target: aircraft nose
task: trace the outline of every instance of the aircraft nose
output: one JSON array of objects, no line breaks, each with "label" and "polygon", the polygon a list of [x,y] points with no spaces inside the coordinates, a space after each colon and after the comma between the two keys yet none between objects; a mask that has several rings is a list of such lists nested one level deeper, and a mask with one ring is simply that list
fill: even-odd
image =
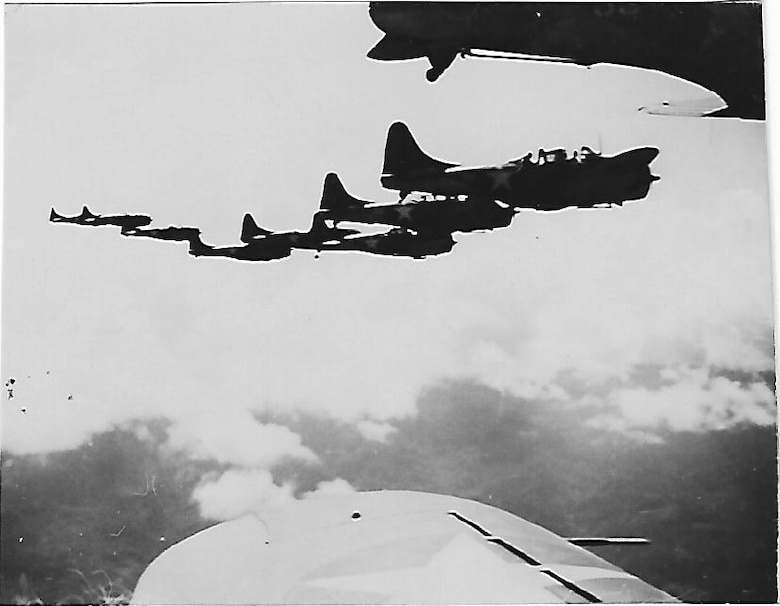
[{"label": "aircraft nose", "polygon": [[408,38],[425,40],[436,34],[439,28],[442,16],[447,14],[448,9],[443,11],[436,3],[399,1],[381,1],[369,3],[369,16],[376,26],[387,34]]},{"label": "aircraft nose", "polygon": [[659,155],[660,151],[658,148],[650,147],[646,147],[637,151],[641,152],[641,156],[642,160],[647,162],[649,164]]},{"label": "aircraft nose", "polygon": [[649,165],[659,154],[659,149],[652,147],[644,147],[642,148],[636,149],[626,152],[624,156],[626,160],[628,160],[633,163]]},{"label": "aircraft nose", "polygon": [[371,19],[378,28],[387,33],[396,33],[398,29],[402,28],[406,21],[403,10],[396,6],[394,2],[370,2],[369,7],[369,15]]}]

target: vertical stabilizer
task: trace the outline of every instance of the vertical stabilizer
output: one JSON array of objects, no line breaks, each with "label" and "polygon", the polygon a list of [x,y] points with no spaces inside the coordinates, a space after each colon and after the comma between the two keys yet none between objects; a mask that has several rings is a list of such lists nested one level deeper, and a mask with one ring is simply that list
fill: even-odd
[{"label": "vertical stabilizer", "polygon": [[406,124],[399,122],[394,122],[388,132],[385,150],[384,162],[382,175],[400,175],[434,171],[441,171],[457,165],[432,158],[420,149]]},{"label": "vertical stabilizer", "polygon": [[250,213],[246,213],[243,219],[241,235],[240,240],[245,243],[249,243],[258,237],[269,236],[272,232],[258,226]]},{"label": "vertical stabilizer", "polygon": [[348,193],[345,189],[338,176],[334,173],[328,173],[325,178],[320,206],[320,210],[324,211],[366,206],[370,202],[358,199]]},{"label": "vertical stabilizer", "polygon": [[86,205],[84,205],[81,213],[78,217],[83,220],[86,219],[92,219],[97,218],[97,215],[93,214],[88,208]]}]

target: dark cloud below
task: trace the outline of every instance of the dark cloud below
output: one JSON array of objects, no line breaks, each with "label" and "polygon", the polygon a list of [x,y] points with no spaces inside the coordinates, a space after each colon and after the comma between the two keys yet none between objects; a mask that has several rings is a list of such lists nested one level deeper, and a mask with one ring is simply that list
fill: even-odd
[{"label": "dark cloud below", "polygon": [[[289,427],[318,460],[289,457],[273,463],[268,479],[299,497],[326,485],[365,490],[385,488],[420,490],[472,498],[508,510],[565,536],[643,536],[653,541],[649,547],[602,547],[599,554],[651,583],[687,601],[772,602],[776,601],[776,427],[743,423],[719,431],[660,432],[661,443],[635,440],[625,434],[585,425],[589,414],[568,404],[525,400],[471,382],[449,382],[427,390],[419,396],[416,415],[383,424],[381,441],[365,435],[364,427],[321,415],[260,415],[257,421]],[[196,488],[237,468],[216,461],[192,460],[184,450],[173,450],[167,435],[169,427],[159,424],[130,426],[101,434],[77,450],[42,456],[7,456],[2,467],[2,603],[13,602],[18,596],[50,602],[82,600],[106,588],[109,577],[116,592],[131,590],[146,564],[169,544],[214,522],[201,517]]]}]

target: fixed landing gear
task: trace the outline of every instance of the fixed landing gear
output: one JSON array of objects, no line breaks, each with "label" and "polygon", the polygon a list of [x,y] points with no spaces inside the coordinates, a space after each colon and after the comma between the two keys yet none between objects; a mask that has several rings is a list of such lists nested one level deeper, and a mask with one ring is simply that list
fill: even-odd
[{"label": "fixed landing gear", "polygon": [[425,75],[428,82],[432,83],[438,80],[438,79],[443,73],[446,69],[446,66],[444,69],[432,67],[427,70]]},{"label": "fixed landing gear", "polygon": [[435,82],[453,62],[459,51],[450,49],[438,49],[428,54],[428,58],[431,65],[430,69],[426,71],[426,78],[428,82]]}]

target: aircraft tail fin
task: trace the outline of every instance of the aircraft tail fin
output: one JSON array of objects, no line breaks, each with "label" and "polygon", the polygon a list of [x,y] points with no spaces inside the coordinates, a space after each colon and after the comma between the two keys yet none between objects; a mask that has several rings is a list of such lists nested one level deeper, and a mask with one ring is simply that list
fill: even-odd
[{"label": "aircraft tail fin", "polygon": [[81,212],[80,217],[82,219],[91,218],[95,218],[98,216],[96,215],[90,211],[86,205],[84,205]]},{"label": "aircraft tail fin", "polygon": [[325,223],[325,217],[319,213],[315,213],[312,218],[312,223],[309,229],[308,233],[313,234],[321,234],[326,233],[333,230]]},{"label": "aircraft tail fin", "polygon": [[441,171],[457,165],[432,158],[420,149],[409,129],[403,122],[396,122],[391,125],[388,134],[385,149],[384,163],[382,173],[384,175],[399,175],[430,171]]},{"label": "aircraft tail fin", "polygon": [[241,235],[240,238],[242,242],[249,243],[258,236],[266,236],[271,234],[272,232],[263,228],[259,227],[250,213],[246,213],[243,219]]},{"label": "aircraft tail fin", "polygon": [[50,213],[49,220],[51,222],[53,222],[58,221],[63,219],[64,217],[63,216],[58,214],[52,206]]},{"label": "aircraft tail fin", "polygon": [[339,210],[354,207],[361,207],[366,206],[370,202],[358,199],[348,193],[341,182],[338,176],[334,173],[328,173],[325,178],[320,205],[320,211]]}]

